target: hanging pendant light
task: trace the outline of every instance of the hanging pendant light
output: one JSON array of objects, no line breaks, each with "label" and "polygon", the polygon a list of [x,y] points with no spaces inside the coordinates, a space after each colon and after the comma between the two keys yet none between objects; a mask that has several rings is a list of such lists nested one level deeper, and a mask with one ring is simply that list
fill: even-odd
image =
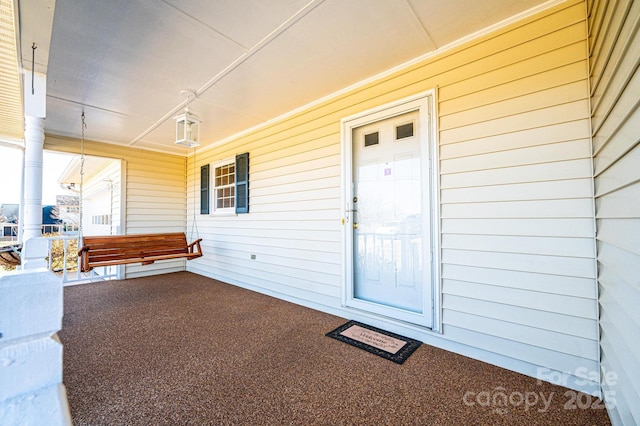
[{"label": "hanging pendant light", "polygon": [[176,144],[188,147],[195,147],[200,145],[200,123],[202,122],[199,117],[189,111],[189,104],[192,97],[195,98],[195,93],[184,90],[180,93],[187,96],[187,102],[183,113],[173,118],[176,120],[176,139],[175,144]]}]

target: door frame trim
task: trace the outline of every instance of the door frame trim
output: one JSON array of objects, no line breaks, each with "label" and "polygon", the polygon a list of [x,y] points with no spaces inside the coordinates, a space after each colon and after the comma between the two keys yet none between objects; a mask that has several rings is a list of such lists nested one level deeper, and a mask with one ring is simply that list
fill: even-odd
[{"label": "door frame trim", "polygon": [[[342,168],[341,191],[342,239],[342,307],[346,309],[357,309],[349,306],[349,291],[353,285],[353,238],[351,214],[353,207],[352,196],[348,197],[347,192],[352,193],[352,163],[353,159],[352,148],[352,132],[353,128],[418,110],[419,118],[420,134],[425,135],[428,141],[430,172],[430,198],[429,202],[430,212],[431,235],[430,250],[432,254],[431,265],[432,295],[432,310],[431,327],[424,327],[442,334],[442,326],[441,255],[440,208],[439,154],[436,124],[437,113],[436,106],[436,88],[412,96],[375,107],[341,119],[341,158]],[[366,310],[374,315],[374,311]]]}]

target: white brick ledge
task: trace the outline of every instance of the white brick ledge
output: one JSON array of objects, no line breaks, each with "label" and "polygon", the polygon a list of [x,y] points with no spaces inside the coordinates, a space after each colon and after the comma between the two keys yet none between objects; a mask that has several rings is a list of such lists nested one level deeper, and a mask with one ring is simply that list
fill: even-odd
[{"label": "white brick ledge", "polygon": [[56,334],[62,326],[63,300],[62,280],[47,270],[35,270],[18,271],[0,275],[0,422],[3,426],[22,425],[72,425],[65,389],[62,383],[62,346]]}]

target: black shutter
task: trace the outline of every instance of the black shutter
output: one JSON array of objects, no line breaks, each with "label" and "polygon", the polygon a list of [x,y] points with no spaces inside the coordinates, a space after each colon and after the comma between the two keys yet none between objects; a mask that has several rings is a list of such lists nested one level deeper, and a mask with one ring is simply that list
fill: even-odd
[{"label": "black shutter", "polygon": [[245,153],[236,156],[235,172],[236,190],[236,213],[249,213],[249,153]]},{"label": "black shutter", "polygon": [[210,171],[209,165],[205,165],[201,167],[200,185],[201,183],[200,194],[200,214],[209,214],[209,202],[210,198],[209,189],[210,184],[209,169]]}]

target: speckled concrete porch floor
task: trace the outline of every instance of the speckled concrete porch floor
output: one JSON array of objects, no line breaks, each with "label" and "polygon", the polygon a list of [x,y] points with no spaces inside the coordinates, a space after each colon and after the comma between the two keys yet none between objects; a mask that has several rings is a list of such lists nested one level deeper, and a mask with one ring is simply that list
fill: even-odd
[{"label": "speckled concrete porch floor", "polygon": [[600,400],[525,376],[423,344],[404,364],[399,365],[324,335],[347,320],[189,273],[183,272],[138,279],[90,284],[65,288],[65,314],[60,337],[64,345],[64,377],[74,425],[377,425],[606,425],[610,422]]}]

